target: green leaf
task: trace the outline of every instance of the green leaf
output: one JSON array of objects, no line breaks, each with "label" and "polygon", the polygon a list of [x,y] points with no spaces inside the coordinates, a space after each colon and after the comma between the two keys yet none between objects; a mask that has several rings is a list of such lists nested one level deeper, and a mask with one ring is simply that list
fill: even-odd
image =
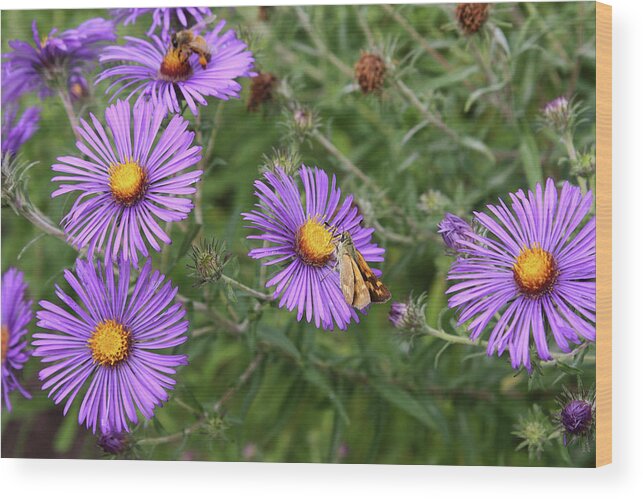
[{"label": "green leaf", "polygon": [[525,130],[523,130],[522,137],[522,142],[519,150],[524,172],[526,177],[529,188],[534,188],[537,183],[542,184],[543,180],[542,175],[542,168],[539,153],[536,142],[532,134]]},{"label": "green leaf", "polygon": [[472,65],[464,68],[447,72],[446,74],[430,79],[425,86],[425,90],[434,90],[443,87],[449,87],[460,82],[465,80],[478,71],[478,65]]},{"label": "green leaf", "polygon": [[477,139],[469,136],[461,137],[460,144],[466,147],[482,154],[492,163],[496,162],[494,154],[492,152],[484,143]]},{"label": "green leaf", "polygon": [[172,264],[168,272],[174,269],[178,262],[185,256],[192,246],[192,244],[202,227],[201,224],[191,223],[188,228],[182,241],[177,253],[172,262]]},{"label": "green leaf", "polygon": [[493,26],[492,32],[494,41],[501,46],[505,53],[507,57],[511,57],[511,53],[508,42],[502,30],[497,26]]},{"label": "green leaf", "polygon": [[472,92],[469,96],[465,104],[464,109],[465,112],[468,112],[473,104],[481,97],[489,93],[492,93],[500,90],[506,85],[507,81],[502,81],[486,87],[480,88]]},{"label": "green leaf", "polygon": [[76,435],[79,427],[76,418],[72,417],[64,418],[63,423],[58,430],[54,439],[53,448],[58,453],[65,453],[70,450]]},{"label": "green leaf", "polygon": [[564,372],[565,373],[571,375],[581,375],[583,374],[583,370],[568,364],[561,361],[557,361],[556,364],[557,368]]},{"label": "green leaf", "polygon": [[326,378],[322,375],[320,371],[311,366],[306,366],[303,370],[304,378],[310,383],[314,385],[322,391],[332,402],[338,414],[344,422],[346,424],[350,424],[350,420],[342,402]]},{"label": "green leaf", "polygon": [[374,379],[371,384],[374,390],[384,399],[390,403],[416,419],[431,429],[437,430],[437,426],[423,405],[407,392],[401,388],[381,380]]},{"label": "green leaf", "polygon": [[285,352],[295,359],[297,362],[301,362],[301,354],[295,345],[282,331],[274,329],[262,328],[258,332],[258,336],[259,340],[264,342]]}]

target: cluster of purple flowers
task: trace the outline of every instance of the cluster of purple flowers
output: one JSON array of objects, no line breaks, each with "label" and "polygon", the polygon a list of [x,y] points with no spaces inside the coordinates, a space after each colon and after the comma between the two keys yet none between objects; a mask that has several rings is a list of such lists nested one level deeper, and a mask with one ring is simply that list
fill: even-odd
[{"label": "cluster of purple flowers", "polygon": [[[75,400],[81,399],[77,422],[102,434],[101,445],[109,453],[125,447],[125,433],[143,417],[148,418],[168,399],[177,368],[188,363],[187,355],[166,352],[184,343],[189,325],[175,286],[151,266],[150,249],[158,252],[172,240],[163,224],[185,220],[193,209],[192,197],[202,176],[201,149],[182,111],[183,103],[196,115],[209,97],[226,100],[240,96],[239,78],[253,76],[253,55],[232,30],[224,31],[224,20],[211,29],[204,27],[212,11],[205,8],[117,9],[115,20],[129,25],[145,14],[153,17],[146,39],[126,37],[126,44],[105,46],[116,40],[114,22],[95,18],[59,35],[55,29],[42,39],[33,23],[34,44],[13,40],[3,63],[2,154],[15,155],[37,128],[39,108],[27,108],[18,120],[19,98],[28,91],[44,98],[65,88],[72,100],[86,97],[88,72],[97,61],[104,66],[95,81],[113,80],[106,91],[126,98],[109,105],[102,116],[91,114],[76,128],[78,154],[58,157],[53,167],[57,188],[51,196],[78,194],[62,223],[70,244],[88,253],[63,274],[71,294],[56,286],[57,303],[41,300],[32,352],[28,350],[26,335],[32,313],[23,274],[11,268],[2,279],[2,381],[5,405],[11,410],[9,394],[16,389],[28,397],[17,376],[31,354],[47,366],[38,375],[50,397],[67,413]],[[559,190],[550,178],[544,186],[511,194],[511,208],[503,200],[474,215],[475,227],[449,212],[437,228],[447,248],[456,256],[449,273],[448,303],[475,341],[489,331],[487,354],[508,352],[513,368],[532,369],[532,344],[539,359],[551,360],[549,336],[564,353],[583,341],[595,341],[595,219],[589,216],[593,196],[565,182]],[[241,215],[256,232],[248,237],[264,244],[249,251],[249,256],[276,270],[266,284],[279,307],[296,310],[296,317],[324,329],[343,329],[360,320],[356,309],[345,300],[337,270],[337,236],[347,235],[365,262],[384,262],[384,250],[375,243],[352,196],[343,196],[336,179],[321,169],[302,166],[295,175],[276,168],[255,182],[256,208]],[[394,327],[420,331],[425,324],[422,303],[393,303],[390,319]],[[587,434],[589,401],[574,401],[561,410],[560,421],[570,434]],[[207,56],[178,42],[175,33],[196,23],[204,24],[185,36],[197,38],[207,46]],[[560,112],[560,103],[550,105],[549,114]]]},{"label": "cluster of purple flowers", "polygon": [[[186,102],[196,115],[198,105],[207,106],[206,95],[225,100],[240,95],[238,78],[252,75],[253,55],[232,30],[223,33],[224,21],[209,31],[205,25],[211,10],[203,8],[170,9],[121,9],[115,20],[93,19],[60,34],[55,29],[42,39],[33,22],[33,43],[16,40],[10,42],[11,51],[2,57],[2,154],[13,156],[37,128],[40,110],[30,106],[18,120],[19,99],[27,93],[35,93],[42,99],[58,93],[68,105],[87,97],[89,71],[99,62],[117,65],[104,69],[96,81],[113,76],[121,91],[133,84],[140,95],[135,104],[119,100],[105,110],[104,116],[91,115],[76,128],[78,154],[59,157],[53,168],[58,187],[51,196],[79,193],[62,223],[71,245],[87,251],[87,259],[77,259],[74,270],[65,270],[65,279],[73,293],[69,294],[56,285],[56,295],[60,304],[43,300],[37,313],[39,333],[34,334],[33,352],[28,349],[26,337],[32,314],[23,274],[11,268],[2,278],[2,380],[5,406],[10,410],[9,393],[16,390],[29,397],[17,377],[31,354],[47,365],[38,374],[50,396],[67,413],[75,400],[81,399],[78,422],[101,434],[103,449],[114,452],[114,436],[123,434],[142,417],[151,418],[173,387],[175,370],[188,362],[187,355],[166,353],[187,340],[188,322],[183,304],[176,300],[177,288],[152,267],[148,250],[159,251],[171,241],[163,225],[187,218],[194,207],[191,198],[203,171],[195,166],[201,161],[201,147],[194,144],[195,135],[188,120],[179,114],[179,102]],[[153,17],[147,40],[128,38],[128,46],[105,46],[116,41],[115,22],[131,23],[146,13]],[[198,54],[172,44],[170,33],[189,28],[196,22],[204,23],[198,29],[209,57],[204,68]],[[172,68],[185,71],[182,77],[169,78]]]},{"label": "cluster of purple flowers", "polygon": [[86,21],[76,28],[59,33],[54,28],[45,36],[40,35],[35,20],[32,25],[33,44],[20,40],[13,40],[8,43],[13,50],[4,55],[5,76],[7,81],[6,87],[3,92],[4,102],[14,101],[26,92],[35,92],[42,98],[48,97],[63,86],[67,85],[69,76],[81,74],[91,69],[96,63],[99,51],[104,44],[116,40],[114,22],[99,18]]}]

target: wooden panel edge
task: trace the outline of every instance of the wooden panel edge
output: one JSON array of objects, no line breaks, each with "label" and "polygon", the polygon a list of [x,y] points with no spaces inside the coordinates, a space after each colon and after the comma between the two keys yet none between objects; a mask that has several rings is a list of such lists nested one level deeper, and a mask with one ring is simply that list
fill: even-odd
[{"label": "wooden panel edge", "polygon": [[596,404],[596,467],[612,463],[612,31],[612,6],[596,2],[596,178],[596,189],[597,285],[596,289],[597,307]]}]

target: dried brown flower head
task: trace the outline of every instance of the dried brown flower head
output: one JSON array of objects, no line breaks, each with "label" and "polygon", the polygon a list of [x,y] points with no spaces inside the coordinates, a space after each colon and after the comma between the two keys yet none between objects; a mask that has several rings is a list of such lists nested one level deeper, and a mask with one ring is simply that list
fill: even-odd
[{"label": "dried brown flower head", "polygon": [[259,73],[258,75],[252,78],[250,90],[250,96],[247,105],[248,111],[254,112],[259,109],[260,105],[271,100],[273,96],[272,94],[274,87],[278,80],[272,73]]},{"label": "dried brown flower head", "polygon": [[363,53],[361,57],[355,66],[355,75],[359,85],[363,93],[367,94],[381,90],[383,85],[386,73],[386,65],[384,60],[378,55],[370,53]]},{"label": "dried brown flower head", "polygon": [[489,10],[489,4],[485,3],[462,3],[457,5],[455,14],[459,24],[464,33],[470,35],[478,32],[487,19]]},{"label": "dried brown flower head", "polygon": [[266,22],[269,20],[270,14],[273,8],[274,7],[268,6],[259,6],[258,9],[258,19],[261,21]]}]

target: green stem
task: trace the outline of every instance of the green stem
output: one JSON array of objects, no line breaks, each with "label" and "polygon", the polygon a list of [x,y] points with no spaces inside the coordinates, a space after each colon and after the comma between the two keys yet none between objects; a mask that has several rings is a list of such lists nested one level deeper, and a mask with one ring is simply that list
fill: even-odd
[{"label": "green stem", "polygon": [[248,286],[243,284],[232,278],[225,275],[221,275],[221,280],[236,288],[250,296],[259,300],[269,302],[274,301],[273,296],[265,293],[260,292]]},{"label": "green stem", "polygon": [[447,333],[442,330],[438,329],[432,327],[427,324],[424,324],[421,333],[425,335],[432,336],[443,340],[453,344],[460,344],[470,346],[481,346],[486,347],[488,344],[488,342],[483,340],[473,341],[467,337],[454,335]]},{"label": "green stem", "polygon": [[402,95],[407,99],[409,103],[413,105],[427,121],[441,130],[453,140],[458,143],[460,142],[460,137],[455,131],[448,127],[440,117],[431,112],[427,105],[422,103],[415,93],[403,82],[400,79],[395,82]]},{"label": "green stem", "polygon": [[[578,154],[574,145],[573,140],[573,136],[571,130],[567,130],[562,137],[562,141],[566,149],[569,160],[572,167],[576,165],[578,161]],[[588,188],[586,179],[580,175],[577,175],[576,178],[579,186],[583,195],[587,193]]]},{"label": "green stem", "polygon": [[294,7],[301,24],[308,34],[313,42],[320,56],[325,57],[350,79],[354,78],[354,74],[353,70],[339,59],[335,54],[328,50],[327,46],[313,28],[308,15],[302,7]]},{"label": "green stem", "polygon": [[[248,366],[239,377],[231,388],[229,388],[213,406],[213,413],[218,414],[226,403],[248,382],[252,375],[262,363],[264,357],[264,353],[259,353],[253,359]],[[145,438],[137,441],[137,445],[155,445],[175,442],[189,435],[194,433],[204,426],[208,420],[209,414],[205,412],[196,422],[179,432],[160,437],[152,438]],[[194,409],[190,408],[191,412]]]},{"label": "green stem", "polygon": [[66,90],[61,89],[58,93],[70,123],[73,132],[75,136],[77,141],[81,141],[81,136],[78,130],[80,125],[78,117],[74,111],[73,106],[68,93]]}]

